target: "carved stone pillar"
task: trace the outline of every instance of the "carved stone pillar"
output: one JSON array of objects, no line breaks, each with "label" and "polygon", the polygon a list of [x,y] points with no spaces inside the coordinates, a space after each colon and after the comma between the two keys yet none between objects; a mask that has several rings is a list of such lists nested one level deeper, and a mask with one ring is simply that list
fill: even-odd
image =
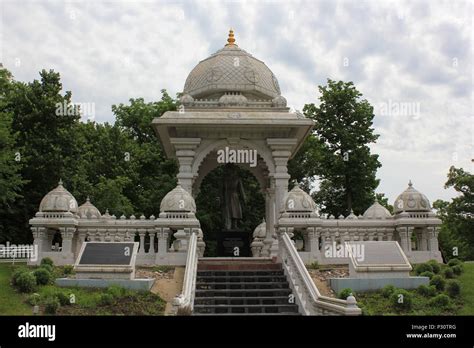
[{"label": "carved stone pillar", "polygon": [[169,228],[159,228],[157,232],[158,238],[158,254],[163,255],[164,255],[168,253],[168,240],[170,231]]},{"label": "carved stone pillar", "polygon": [[175,152],[179,165],[179,171],[177,175],[178,183],[186,190],[192,195],[192,188],[194,176],[194,173],[192,173],[192,167],[196,152],[195,151],[202,139],[198,138],[171,138],[170,141],[175,148]]},{"label": "carved stone pillar", "polygon": [[155,253],[155,248],[154,244],[155,238],[155,234],[154,230],[148,229],[147,232],[148,230],[150,245],[148,253]]},{"label": "carved stone pillar", "polygon": [[62,240],[62,253],[72,253],[73,251],[72,245],[72,241],[76,228],[72,227],[60,227],[59,229],[61,234]]},{"label": "carved stone pillar", "polygon": [[140,238],[138,255],[145,255],[145,240],[146,230],[144,229],[138,229],[138,233]]}]

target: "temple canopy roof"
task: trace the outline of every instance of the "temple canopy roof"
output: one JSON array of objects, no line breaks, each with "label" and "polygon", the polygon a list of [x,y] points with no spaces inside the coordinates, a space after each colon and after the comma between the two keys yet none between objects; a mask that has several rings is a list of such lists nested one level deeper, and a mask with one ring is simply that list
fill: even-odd
[{"label": "temple canopy roof", "polygon": [[421,193],[414,188],[412,183],[410,179],[407,189],[398,196],[394,203],[394,213],[407,212],[431,212],[431,206],[429,201],[427,197],[422,193]]},{"label": "temple canopy roof", "polygon": [[287,103],[285,98],[281,96],[278,80],[266,64],[239,47],[235,42],[234,33],[230,30],[227,44],[209,57],[199,62],[187,77],[183,91],[183,95],[180,100],[184,106],[199,106],[208,107],[209,102],[213,101],[222,107],[239,106],[253,106],[285,108]]}]

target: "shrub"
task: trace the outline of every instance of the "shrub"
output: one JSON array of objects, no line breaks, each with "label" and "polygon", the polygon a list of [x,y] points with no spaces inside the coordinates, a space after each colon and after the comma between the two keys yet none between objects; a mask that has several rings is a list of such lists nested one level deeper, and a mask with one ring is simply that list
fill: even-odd
[{"label": "shrub", "polygon": [[437,291],[435,286],[434,285],[428,286],[424,285],[420,285],[417,289],[417,292],[421,295],[425,297],[432,297],[436,295]]},{"label": "shrub", "polygon": [[66,276],[71,275],[73,272],[73,266],[71,265],[65,265],[63,268],[63,274]]},{"label": "shrub", "polygon": [[58,300],[61,306],[65,306],[70,305],[70,300],[69,296],[68,296],[62,292],[57,292],[55,295],[55,296]]},{"label": "shrub", "polygon": [[48,314],[56,314],[56,313],[60,306],[60,303],[57,297],[52,297],[48,298],[45,304],[45,313]]},{"label": "shrub", "polygon": [[392,285],[386,285],[382,290],[381,292],[383,297],[385,298],[389,298],[392,294],[396,288]]},{"label": "shrub", "polygon": [[18,268],[13,271],[11,279],[11,282],[13,286],[17,286],[18,279],[20,275],[24,273],[28,273],[29,271],[28,269],[24,268]]},{"label": "shrub", "polygon": [[449,306],[451,302],[449,297],[447,295],[443,294],[440,294],[436,296],[429,301],[429,305],[432,306],[440,308],[444,308]]},{"label": "shrub", "polygon": [[45,268],[37,268],[33,273],[36,278],[37,285],[46,285],[51,282],[52,278],[52,274]]},{"label": "shrub", "polygon": [[54,265],[54,263],[52,259],[48,257],[44,258],[43,258],[40,263],[40,266],[49,265],[51,267],[55,266]]},{"label": "shrub", "polygon": [[418,264],[415,268],[415,273],[418,275],[422,274],[421,273],[429,271],[429,272],[433,272],[433,267],[428,263],[421,263],[423,264]]},{"label": "shrub", "polygon": [[451,280],[447,282],[446,289],[447,294],[451,297],[455,297],[459,296],[461,288],[460,289],[460,284],[458,281],[454,280]]},{"label": "shrub", "polygon": [[351,288],[346,288],[342,290],[341,290],[338,296],[341,299],[346,300],[349,295],[350,297],[351,293],[354,297],[354,293]]},{"label": "shrub", "polygon": [[37,283],[36,278],[32,272],[23,272],[17,277],[16,282],[16,286],[20,292],[26,293],[30,293],[36,290],[37,287]]},{"label": "shrub", "polygon": [[455,258],[451,259],[448,262],[448,266],[453,267],[451,266],[455,266],[461,264],[463,263],[459,260],[460,259]]},{"label": "shrub", "polygon": [[393,307],[398,310],[409,310],[411,309],[413,300],[412,299],[412,295],[407,291],[403,289],[395,289],[391,296],[390,297],[390,301]]},{"label": "shrub", "polygon": [[446,281],[439,275],[435,275],[430,281],[429,285],[434,285],[435,287],[438,291],[442,291],[444,290]]},{"label": "shrub", "polygon": [[41,298],[40,294],[36,293],[32,293],[34,294],[29,295],[26,301],[29,305],[34,306],[39,304]]},{"label": "shrub", "polygon": [[452,266],[451,268],[453,271],[455,275],[460,275],[463,271],[462,263],[458,265]]},{"label": "shrub", "polygon": [[451,267],[449,267],[443,270],[443,274],[446,279],[450,279],[454,278],[454,273]]},{"label": "shrub", "polygon": [[434,275],[434,273],[429,271],[426,271],[418,275],[424,277],[428,277],[430,280]]},{"label": "shrub", "polygon": [[114,302],[114,297],[112,294],[108,293],[104,293],[102,294],[101,295],[99,301],[100,304],[105,306],[108,305],[112,305]]},{"label": "shrub", "polygon": [[435,260],[430,260],[426,263],[430,264],[433,270],[433,273],[438,274],[440,273],[441,269],[440,264]]},{"label": "shrub", "polygon": [[43,269],[46,270],[51,273],[53,272],[53,266],[52,266],[48,264],[43,264],[42,266],[41,264],[39,269]]}]

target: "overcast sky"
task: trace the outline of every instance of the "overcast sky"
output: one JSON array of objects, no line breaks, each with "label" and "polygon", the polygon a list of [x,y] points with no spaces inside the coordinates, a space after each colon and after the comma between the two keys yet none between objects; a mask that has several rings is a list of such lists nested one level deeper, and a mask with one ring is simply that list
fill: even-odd
[{"label": "overcast sky", "polygon": [[392,203],[411,179],[418,190],[426,194],[431,201],[453,197],[455,191],[443,189],[449,167],[453,165],[474,172],[471,160],[474,156],[474,129],[472,96],[473,48],[472,3],[465,1],[286,1],[116,1],[45,1],[1,0],[0,61],[18,80],[29,81],[38,78],[40,69],[53,69],[60,72],[64,89],[72,91],[73,101],[94,106],[95,120],[99,122],[114,122],[111,105],[128,102],[129,98],[143,97],[147,101],[159,100],[161,89],[166,89],[173,95],[182,90],[186,77],[193,67],[225,44],[229,27],[234,28],[237,45],[264,61],[277,77],[283,94],[292,108],[301,110],[305,103],[318,101],[317,85],[325,84],[327,78],[352,81],[375,108],[375,130],[381,136],[371,150],[379,155],[383,166],[377,173],[382,182],[376,192],[385,192]]}]

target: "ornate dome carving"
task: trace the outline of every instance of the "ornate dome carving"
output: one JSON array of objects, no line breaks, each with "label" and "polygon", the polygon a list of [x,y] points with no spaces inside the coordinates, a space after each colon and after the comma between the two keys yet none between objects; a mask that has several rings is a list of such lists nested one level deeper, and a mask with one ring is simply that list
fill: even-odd
[{"label": "ornate dome carving", "polygon": [[189,212],[196,213],[196,207],[195,202],[192,196],[183,188],[178,184],[174,189],[167,193],[161,202],[160,208],[160,212]]},{"label": "ornate dome carving", "polygon": [[384,219],[391,218],[392,216],[388,210],[377,201],[376,201],[364,212],[363,217],[365,219]]},{"label": "ornate dome carving", "polygon": [[276,96],[272,101],[272,105],[275,107],[286,107],[287,105],[287,99],[282,96]]},{"label": "ornate dome carving", "polygon": [[254,95],[256,98],[265,99],[273,99],[281,94],[280,88],[277,79],[270,69],[261,61],[255,58],[250,54],[238,47],[235,41],[232,29],[229,34],[228,42],[225,47],[219,50],[207,58],[199,62],[197,66],[191,71],[186,80],[183,93],[188,94],[194,98],[206,98],[211,96],[215,97],[224,92],[243,92]]},{"label": "ornate dome carving", "polygon": [[290,191],[289,191],[285,199],[285,208],[284,208],[286,212],[314,212],[316,209],[316,205],[311,196],[304,191],[300,187],[296,186]]},{"label": "ornate dome carving", "polygon": [[76,200],[72,194],[63,187],[62,179],[60,180],[57,187],[45,195],[42,200],[39,207],[39,212],[67,212],[78,213],[78,205]]},{"label": "ornate dome carving", "polygon": [[222,96],[221,96],[218,103],[224,106],[243,106],[247,105],[247,98],[244,96],[239,92],[227,92]]},{"label": "ornate dome carving", "polygon": [[398,196],[394,203],[394,213],[409,212],[431,212],[431,206],[429,201],[426,196],[415,189],[410,181],[407,189]]},{"label": "ornate dome carving", "polygon": [[253,233],[253,238],[258,238],[262,239],[266,237],[266,223],[264,219],[263,222],[258,225],[255,229]]},{"label": "ornate dome carving", "polygon": [[78,207],[78,215],[82,218],[86,218],[91,219],[98,218],[102,217],[100,212],[90,201],[89,197],[87,197],[87,199],[85,203]]},{"label": "ornate dome carving", "polygon": [[181,96],[180,99],[181,104],[183,104],[185,106],[191,106],[194,102],[194,98],[188,94],[185,94]]}]

